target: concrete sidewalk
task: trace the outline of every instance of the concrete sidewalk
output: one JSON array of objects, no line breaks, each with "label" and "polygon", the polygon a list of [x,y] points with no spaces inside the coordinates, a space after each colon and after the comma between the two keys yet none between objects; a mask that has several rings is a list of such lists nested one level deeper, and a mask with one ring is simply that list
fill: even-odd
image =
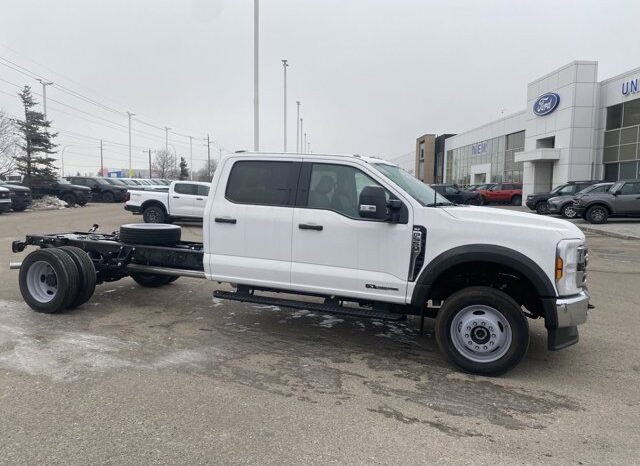
[{"label": "concrete sidewalk", "polygon": [[[607,223],[599,225],[589,223],[581,219],[568,220],[574,223],[585,232],[594,233],[616,238],[625,239],[640,240],[640,219],[636,218],[615,218],[609,219]],[[531,213],[533,215],[537,215],[529,209],[523,206],[490,205],[494,207],[505,209]],[[556,218],[562,218],[559,216],[553,216]]]}]

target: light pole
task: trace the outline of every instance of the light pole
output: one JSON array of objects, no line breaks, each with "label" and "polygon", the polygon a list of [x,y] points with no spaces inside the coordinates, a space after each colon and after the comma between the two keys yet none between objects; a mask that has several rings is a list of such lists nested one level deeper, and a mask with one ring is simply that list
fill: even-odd
[{"label": "light pole", "polygon": [[296,129],[296,153],[300,153],[299,142],[300,144],[300,101],[296,101],[297,108]]},{"label": "light pole", "polygon": [[151,180],[152,176],[152,157],[151,155],[152,151],[150,148],[147,150],[142,150],[142,152],[146,154],[148,153],[148,157],[149,173],[149,177]]},{"label": "light pole", "polygon": [[304,147],[303,152],[306,153],[307,147],[307,134],[305,131],[304,136]]},{"label": "light pole", "polygon": [[190,180],[193,181],[193,137],[191,136],[189,136],[190,144]]},{"label": "light pole", "polygon": [[55,83],[51,82],[47,82],[42,80],[43,79],[38,79],[42,86],[43,104],[43,113],[45,121],[47,118],[46,95],[46,87]]},{"label": "light pole", "polygon": [[254,0],[254,151],[259,153],[259,0]]},{"label": "light pole", "polygon": [[208,168],[207,176],[210,177],[211,173],[211,161],[210,142],[210,137],[208,133],[207,135],[207,170]]},{"label": "light pole", "polygon": [[136,115],[132,113],[128,111],[127,111],[128,119],[128,144],[129,166],[129,177],[133,177],[132,164],[132,150],[131,141],[132,143],[131,134],[131,126],[132,116]]},{"label": "light pole", "polygon": [[285,59],[282,60],[283,68],[284,90],[284,122],[283,126],[284,130],[284,139],[283,150],[286,154],[287,150],[287,73],[288,61]]},{"label": "light pole", "polygon": [[299,133],[301,146],[300,149],[300,153],[304,153],[304,149],[302,145],[303,143],[303,118],[300,118],[300,135]]},{"label": "light pole", "polygon": [[165,131],[165,150],[168,150],[168,145],[169,147],[168,140],[168,135],[169,131],[171,128],[166,126],[164,127]]},{"label": "light pole", "polygon": [[104,140],[100,139],[100,175],[101,177],[104,176],[104,172],[103,155],[103,141]]}]

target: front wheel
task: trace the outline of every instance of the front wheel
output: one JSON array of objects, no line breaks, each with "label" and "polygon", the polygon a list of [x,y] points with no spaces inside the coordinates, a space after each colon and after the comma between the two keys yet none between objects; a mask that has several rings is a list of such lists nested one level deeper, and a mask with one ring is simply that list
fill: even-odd
[{"label": "front wheel", "polygon": [[570,203],[562,207],[561,211],[561,215],[565,218],[572,219],[577,217],[577,212],[574,206]]},{"label": "front wheel", "polygon": [[549,212],[548,205],[546,201],[540,201],[535,205],[535,209],[538,214],[543,215],[547,215]]},{"label": "front wheel", "polygon": [[585,218],[589,222],[593,224],[603,224],[607,222],[609,214],[608,209],[600,205],[596,205],[589,208],[586,212]]},{"label": "front wheel", "polygon": [[107,191],[102,194],[102,198],[103,202],[108,203],[112,203],[115,201],[115,197],[113,193],[109,191]]},{"label": "front wheel", "polygon": [[179,277],[174,277],[165,275],[161,275],[146,273],[132,273],[130,276],[135,282],[144,287],[156,288],[161,286],[166,285],[176,280]]},{"label": "front wheel", "polygon": [[468,205],[472,205],[477,206],[482,204],[482,202],[479,197],[475,197],[467,200],[466,203]]},{"label": "front wheel", "polygon": [[166,215],[164,210],[158,206],[151,206],[144,209],[143,214],[143,219],[145,223],[164,223],[166,219]]},{"label": "front wheel", "polygon": [[522,204],[522,200],[521,196],[517,195],[515,196],[513,196],[511,200],[511,205],[518,206],[519,206]]},{"label": "front wheel", "polygon": [[74,207],[77,203],[77,199],[75,195],[71,193],[65,193],[61,198],[62,201],[66,203],[69,207]]},{"label": "front wheel", "polygon": [[469,287],[455,293],[446,299],[437,316],[435,330],[438,347],[452,363],[464,371],[480,375],[493,376],[506,372],[516,366],[525,355],[529,344],[529,332],[528,323],[520,307],[510,296],[496,289],[487,287]]}]

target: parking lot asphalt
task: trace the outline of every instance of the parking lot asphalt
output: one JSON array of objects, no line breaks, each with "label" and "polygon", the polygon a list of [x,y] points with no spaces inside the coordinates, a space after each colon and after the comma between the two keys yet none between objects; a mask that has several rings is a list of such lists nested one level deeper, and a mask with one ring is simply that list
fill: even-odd
[{"label": "parking lot asphalt", "polygon": [[[0,220],[0,464],[330,464],[636,464],[640,449],[640,371],[639,350],[640,252],[637,241],[587,234],[591,253],[589,284],[595,306],[576,346],[557,352],[547,352],[543,322],[531,322],[533,336],[527,356],[515,370],[497,379],[462,374],[448,365],[438,351],[428,323],[425,336],[418,335],[418,322],[387,323],[213,300],[214,283],[182,278],[162,289],[143,289],[129,279],[99,286],[92,300],[77,310],[59,315],[34,314],[21,300],[16,271],[7,270],[8,261],[21,259],[10,251],[10,242],[30,233],[84,230],[99,222],[102,231],[114,231],[120,224],[141,220],[123,211],[121,205],[90,205],[83,208],[1,215]],[[201,240],[201,226],[184,226],[183,238]]]}]

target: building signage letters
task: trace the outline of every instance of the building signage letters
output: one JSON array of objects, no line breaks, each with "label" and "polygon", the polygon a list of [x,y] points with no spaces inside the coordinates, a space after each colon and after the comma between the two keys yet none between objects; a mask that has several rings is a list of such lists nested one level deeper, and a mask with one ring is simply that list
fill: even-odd
[{"label": "building signage letters", "polygon": [[634,80],[632,80],[625,82],[622,83],[622,94],[625,96],[632,94],[637,93],[640,91],[639,86],[639,79],[637,78]]},{"label": "building signage letters", "polygon": [[487,141],[486,141],[474,144],[471,145],[471,149],[472,155],[481,155],[486,153],[487,149]]}]

